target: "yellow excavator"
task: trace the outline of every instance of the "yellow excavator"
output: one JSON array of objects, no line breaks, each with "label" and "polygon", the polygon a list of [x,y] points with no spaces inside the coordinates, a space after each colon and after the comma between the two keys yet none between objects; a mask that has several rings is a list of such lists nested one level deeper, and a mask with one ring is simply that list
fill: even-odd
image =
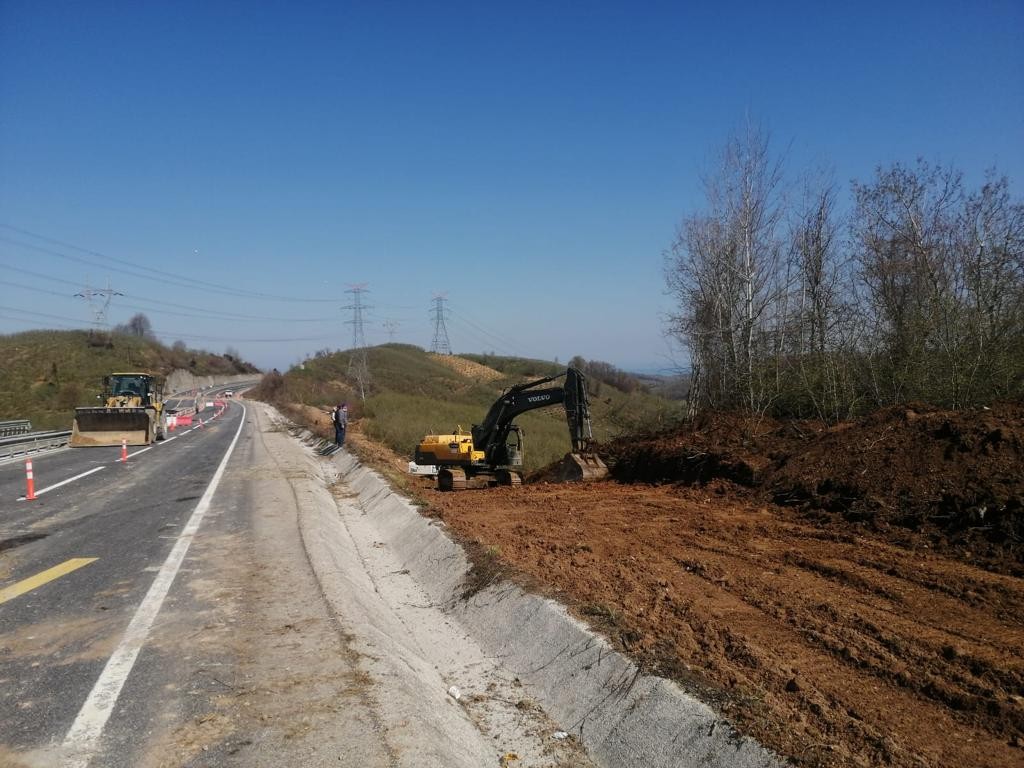
[{"label": "yellow excavator", "polygon": [[[458,429],[455,434],[426,435],[415,450],[415,464],[423,466],[437,466],[437,488],[442,491],[447,491],[503,485],[521,485],[522,430],[512,422],[518,415],[531,410],[563,403],[569,428],[572,450],[563,461],[559,473],[563,481],[587,481],[605,478],[608,473],[607,467],[594,451],[589,412],[589,403],[584,374],[571,366],[565,373],[510,387],[491,407],[482,424],[473,426],[469,434]],[[564,386],[541,388],[546,384],[564,377]]]},{"label": "yellow excavator", "polygon": [[76,408],[72,432],[69,445],[73,447],[116,445],[126,441],[127,445],[145,445],[164,438],[162,380],[152,374],[140,372],[114,373],[104,378],[104,392],[96,397],[106,403],[101,406]]}]

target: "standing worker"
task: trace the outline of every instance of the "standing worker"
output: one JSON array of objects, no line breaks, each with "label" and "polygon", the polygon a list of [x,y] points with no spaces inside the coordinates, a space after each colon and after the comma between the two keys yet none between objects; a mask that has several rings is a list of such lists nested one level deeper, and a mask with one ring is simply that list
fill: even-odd
[{"label": "standing worker", "polygon": [[336,443],[339,447],[343,446],[347,427],[348,415],[347,406],[345,403],[341,403],[334,412],[333,419],[336,437]]}]

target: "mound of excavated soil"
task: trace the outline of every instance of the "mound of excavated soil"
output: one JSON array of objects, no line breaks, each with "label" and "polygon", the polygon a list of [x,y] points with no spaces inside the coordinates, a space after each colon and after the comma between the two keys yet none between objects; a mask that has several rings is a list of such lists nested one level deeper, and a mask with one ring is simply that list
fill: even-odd
[{"label": "mound of excavated soil", "polygon": [[885,532],[893,527],[926,534],[934,547],[956,551],[967,560],[1018,575],[1024,574],[1024,405],[1002,404],[986,410],[951,412],[917,406],[882,410],[860,421],[829,428],[811,423],[756,422],[736,415],[710,415],[680,429],[643,440],[623,440],[604,448],[615,478],[623,482],[703,484],[721,478],[751,489],[767,500],[798,509],[806,516],[826,523],[833,519]]}]

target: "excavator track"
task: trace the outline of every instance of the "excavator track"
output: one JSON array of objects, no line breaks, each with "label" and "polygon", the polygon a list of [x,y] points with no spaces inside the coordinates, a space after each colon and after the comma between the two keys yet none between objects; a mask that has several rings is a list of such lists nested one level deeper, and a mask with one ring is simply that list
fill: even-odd
[{"label": "excavator track", "polygon": [[517,472],[509,470],[499,470],[496,475],[497,485],[519,487],[522,483],[522,476]]},{"label": "excavator track", "polygon": [[437,478],[437,486],[439,491],[450,491],[465,490],[466,486],[466,474],[463,469],[456,467],[445,467],[439,470]]}]

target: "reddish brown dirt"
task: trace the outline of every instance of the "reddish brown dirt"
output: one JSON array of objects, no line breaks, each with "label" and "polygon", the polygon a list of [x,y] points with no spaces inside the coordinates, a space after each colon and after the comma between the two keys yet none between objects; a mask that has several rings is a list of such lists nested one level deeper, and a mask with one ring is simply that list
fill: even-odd
[{"label": "reddish brown dirt", "polygon": [[[991,412],[953,415],[919,409],[892,411],[840,428],[714,418],[675,433],[605,447],[616,474],[631,481],[574,486],[544,483],[442,495],[417,478],[411,488],[456,535],[499,554],[515,579],[557,597],[646,666],[700,693],[744,731],[803,766],[1024,766],[1024,582],[1019,579],[1024,408],[1009,405]],[[376,446],[371,453],[393,469],[402,462]]]},{"label": "reddish brown dirt", "polygon": [[617,479],[628,482],[700,484],[720,477],[752,490],[749,496],[800,510],[807,519],[825,525],[840,522],[883,533],[895,541],[917,541],[922,535],[929,545],[977,565],[1024,577],[1024,405],[1005,404],[977,411],[948,412],[920,406],[886,409],[858,422],[828,428],[809,422],[754,421],[731,415],[711,415],[684,429],[641,440],[622,440],[604,449]]}]

